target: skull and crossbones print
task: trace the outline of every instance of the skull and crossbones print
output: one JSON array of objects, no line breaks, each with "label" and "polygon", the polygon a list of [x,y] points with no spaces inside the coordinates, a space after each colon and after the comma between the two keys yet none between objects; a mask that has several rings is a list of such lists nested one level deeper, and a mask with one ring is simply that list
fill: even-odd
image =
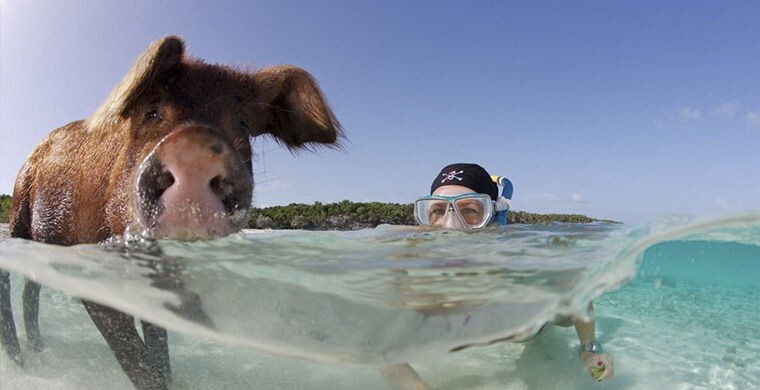
[{"label": "skull and crossbones print", "polygon": [[454,170],[450,171],[450,172],[442,174],[443,180],[442,178],[441,183],[445,183],[448,181],[452,181],[456,179],[459,181],[463,181],[462,177],[456,176],[461,174],[465,171],[462,170],[458,171]]}]

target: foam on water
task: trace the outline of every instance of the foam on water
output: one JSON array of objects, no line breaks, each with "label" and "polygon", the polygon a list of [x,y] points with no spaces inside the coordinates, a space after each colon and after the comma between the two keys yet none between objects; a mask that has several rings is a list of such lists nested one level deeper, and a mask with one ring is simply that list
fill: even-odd
[{"label": "foam on water", "polygon": [[[387,388],[373,365],[410,361],[427,383],[436,388],[583,388],[592,384],[577,362],[577,340],[572,329],[552,328],[528,343],[490,342],[529,334],[556,315],[581,313],[590,298],[595,302],[598,338],[616,361],[616,377],[600,388],[745,388],[759,385],[760,335],[755,324],[760,323],[760,214],[746,214],[718,220],[665,220],[644,229],[605,224],[529,226],[519,225],[480,233],[428,232],[387,227],[356,232],[251,232],[209,242],[190,243],[160,242],[161,256],[120,246],[93,245],[64,248],[11,239],[0,243],[0,267],[13,272],[14,315],[20,320],[21,275],[42,283],[41,326],[47,348],[40,354],[25,352],[25,370],[0,355],[0,388],[130,388],[129,383],[75,296],[107,304],[170,329],[172,363],[176,388]],[[166,276],[180,279],[184,288],[176,292],[156,287]],[[193,320],[200,308],[213,320],[213,328]],[[187,304],[196,295],[203,306]],[[458,352],[450,350],[481,344]]]}]

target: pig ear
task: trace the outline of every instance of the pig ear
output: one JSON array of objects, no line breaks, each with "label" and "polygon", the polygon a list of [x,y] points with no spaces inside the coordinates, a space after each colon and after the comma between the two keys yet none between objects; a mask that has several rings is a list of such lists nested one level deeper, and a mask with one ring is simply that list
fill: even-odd
[{"label": "pig ear", "polygon": [[259,94],[260,103],[265,107],[265,121],[260,127],[250,130],[253,137],[267,132],[290,149],[305,147],[307,143],[325,144],[335,147],[340,147],[339,139],[343,137],[342,128],[327,103],[316,82],[309,73],[300,68],[292,66],[265,67],[254,74]]},{"label": "pig ear", "polygon": [[98,110],[88,120],[88,128],[96,128],[118,120],[120,116],[124,115],[141,96],[145,92],[150,90],[152,85],[160,81],[162,75],[176,68],[181,62],[184,51],[184,42],[177,36],[168,36],[152,43],[144,53],[140,56],[126,76],[121,80]]}]

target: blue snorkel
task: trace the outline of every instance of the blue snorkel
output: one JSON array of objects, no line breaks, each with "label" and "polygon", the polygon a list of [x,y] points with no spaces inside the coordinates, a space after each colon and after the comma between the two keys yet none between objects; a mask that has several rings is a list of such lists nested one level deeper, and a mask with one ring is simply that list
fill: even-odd
[{"label": "blue snorkel", "polygon": [[491,178],[498,186],[502,187],[501,195],[496,202],[496,213],[494,217],[493,223],[500,225],[506,225],[508,222],[508,216],[511,205],[511,200],[513,193],[513,184],[507,177],[492,175]]}]

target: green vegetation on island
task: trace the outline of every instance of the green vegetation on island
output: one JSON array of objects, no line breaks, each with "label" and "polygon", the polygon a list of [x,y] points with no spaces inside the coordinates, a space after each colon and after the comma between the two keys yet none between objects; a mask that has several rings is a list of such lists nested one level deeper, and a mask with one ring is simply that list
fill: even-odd
[{"label": "green vegetation on island", "polygon": [[0,194],[0,223],[8,223],[9,217],[10,208],[12,201],[12,196],[4,194]]},{"label": "green vegetation on island", "polygon": [[[326,203],[316,202],[312,205],[295,203],[285,206],[276,206],[261,208],[253,208],[250,213],[250,217],[247,228],[260,229],[292,229],[315,230],[355,230],[375,227],[381,224],[402,225],[416,225],[413,215],[413,204],[405,204],[374,202],[354,202],[345,200],[337,203]],[[569,223],[612,222],[592,218],[578,214],[539,214],[522,211],[510,211],[509,216],[509,222],[523,224],[544,224],[556,222]],[[10,205],[12,198],[8,195],[0,195],[0,223],[7,223]]]},{"label": "green vegetation on island", "polygon": [[286,206],[277,206],[262,208],[254,208],[251,213],[249,224],[249,228],[266,229],[294,229],[317,230],[355,230],[373,227],[381,224],[404,225],[414,225],[413,206],[409,204],[403,204],[372,202],[353,202],[346,200],[341,202],[324,204],[320,202],[316,202],[312,205],[294,203]]},{"label": "green vegetation on island", "polygon": [[[286,206],[277,206],[252,209],[249,228],[266,229],[340,230],[355,230],[375,227],[380,224],[403,225],[416,225],[413,214],[413,204],[406,204],[371,202],[354,202],[346,200],[341,202],[324,204],[317,201],[312,205],[294,203]],[[567,223],[612,222],[592,218],[578,214],[539,214],[522,211],[509,211],[509,223],[528,224],[546,224],[556,222]]]}]

